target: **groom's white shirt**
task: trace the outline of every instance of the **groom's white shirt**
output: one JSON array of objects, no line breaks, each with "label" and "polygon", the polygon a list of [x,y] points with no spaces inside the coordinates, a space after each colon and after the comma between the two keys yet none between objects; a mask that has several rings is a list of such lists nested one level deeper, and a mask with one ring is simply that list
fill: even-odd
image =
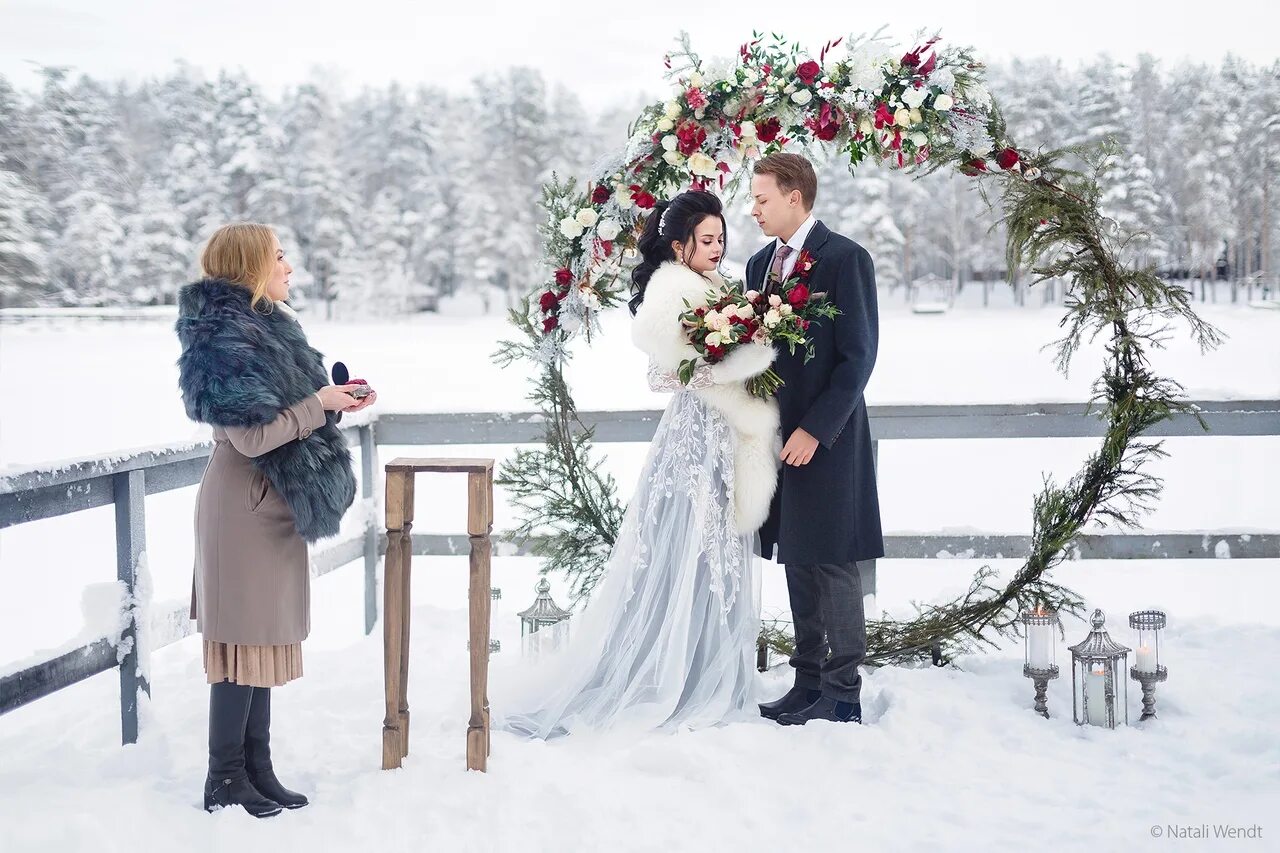
[{"label": "groom's white shirt", "polygon": [[[785,244],[791,247],[793,251],[784,261],[781,276],[783,281],[792,274],[800,253],[809,234],[816,223],[816,219],[812,212]],[[777,251],[784,243],[780,238],[775,238],[774,251],[770,258],[766,271],[771,267]]]}]

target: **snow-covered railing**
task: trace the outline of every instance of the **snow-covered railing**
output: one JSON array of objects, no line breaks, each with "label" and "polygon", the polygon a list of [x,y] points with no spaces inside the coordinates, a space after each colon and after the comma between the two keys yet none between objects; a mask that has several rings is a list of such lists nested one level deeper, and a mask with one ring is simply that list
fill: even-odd
[{"label": "snow-covered railing", "polygon": [[[122,734],[127,744],[137,737],[137,692],[145,689],[145,655],[192,632],[186,606],[169,613],[148,613],[145,589],[139,594],[139,574],[145,558],[145,496],[199,483],[213,444],[209,442],[141,450],[116,457],[71,462],[56,468],[0,475],[0,528],[113,504],[116,514],[118,577],[124,593],[124,618],[118,632],[0,678],[0,715],[107,669],[120,669]],[[538,413],[391,413],[343,425],[349,444],[360,446],[362,501],[346,522],[341,539],[311,553],[312,575],[319,576],[364,557],[365,627],[369,633],[377,623],[377,565],[387,546],[374,505],[378,446],[429,446],[536,443],[542,440],[544,424]],[[1094,437],[1103,435],[1103,424],[1080,404],[876,406],[869,408],[874,444],[886,440]],[[1089,559],[1179,558],[1280,558],[1280,532],[1174,532],[1080,536],[1072,555]],[[1152,429],[1151,436],[1280,436],[1280,400],[1261,401],[1209,401],[1196,403],[1210,430],[1205,432],[1194,417],[1179,414]],[[955,558],[992,559],[1015,557],[1027,551],[1028,536],[922,533],[885,536],[886,559]],[[661,411],[602,411],[578,413],[585,424],[594,427],[596,442],[647,441],[653,436]],[[410,542],[413,555],[464,555],[470,550],[467,535],[413,534]],[[495,540],[497,553],[524,554],[528,550]],[[874,571],[863,591],[875,594]]]}]

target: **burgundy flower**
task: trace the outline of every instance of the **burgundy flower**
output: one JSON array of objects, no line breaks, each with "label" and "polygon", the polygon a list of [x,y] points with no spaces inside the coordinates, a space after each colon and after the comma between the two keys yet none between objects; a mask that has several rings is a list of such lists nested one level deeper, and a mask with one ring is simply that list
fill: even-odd
[{"label": "burgundy flower", "polygon": [[683,122],[676,130],[677,144],[678,151],[687,157],[700,150],[707,137],[706,131],[698,123],[691,121]]},{"label": "burgundy flower", "polygon": [[592,203],[598,205],[604,204],[609,200],[611,193],[608,188],[603,185],[598,185],[593,192],[591,198]]},{"label": "burgundy flower", "polygon": [[890,109],[887,102],[882,101],[878,104],[875,115],[875,121],[874,125],[876,129],[881,129],[886,126],[892,125],[894,118],[894,114]]},{"label": "burgundy flower", "polygon": [[641,188],[637,185],[632,185],[632,200],[640,209],[651,209],[656,205],[656,200],[654,196]]},{"label": "burgundy flower", "polygon": [[805,85],[812,85],[821,73],[821,68],[817,62],[810,60],[801,64],[797,69],[797,75]]},{"label": "burgundy flower", "polygon": [[723,346],[707,346],[708,360],[712,362],[716,362],[722,359],[725,354],[725,350]]},{"label": "burgundy flower", "polygon": [[1005,148],[998,152],[995,159],[1000,168],[1007,171],[1017,165],[1020,159],[1018,152],[1012,148]]},{"label": "burgundy flower", "polygon": [[757,139],[763,143],[771,143],[776,139],[782,129],[780,120],[776,117],[771,117],[766,120],[757,124]]},{"label": "burgundy flower", "polygon": [[567,268],[558,268],[555,273],[555,280],[558,285],[566,286],[573,282],[573,273]]},{"label": "burgundy flower", "polygon": [[544,333],[548,333],[558,327],[558,318],[554,316],[546,318],[543,322],[543,329]]},{"label": "burgundy flower", "polygon": [[559,297],[552,291],[547,291],[542,293],[539,302],[540,308],[545,312],[551,311],[557,307],[559,303]]},{"label": "burgundy flower", "polygon": [[806,285],[802,283],[798,283],[787,293],[786,298],[791,305],[793,309],[797,309],[805,305],[809,298],[809,290]]},{"label": "burgundy flower", "polygon": [[844,115],[840,110],[829,103],[824,102],[818,116],[811,116],[806,119],[805,124],[817,139],[824,141],[830,141],[835,138],[844,122]]}]

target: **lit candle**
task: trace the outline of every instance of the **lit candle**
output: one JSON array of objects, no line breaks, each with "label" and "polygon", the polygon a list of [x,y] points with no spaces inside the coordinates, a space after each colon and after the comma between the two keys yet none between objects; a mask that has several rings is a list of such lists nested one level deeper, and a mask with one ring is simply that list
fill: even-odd
[{"label": "lit candle", "polygon": [[[1052,624],[1030,624],[1028,628],[1029,656],[1028,662],[1031,668],[1038,670],[1048,670],[1053,664],[1052,653],[1053,649]],[[1042,615],[1038,609],[1036,615]]]},{"label": "lit candle", "polygon": [[1094,665],[1087,676],[1085,685],[1087,713],[1087,722],[1093,725],[1107,726],[1105,686],[1106,688],[1106,676],[1105,669],[1099,665]]},{"label": "lit candle", "polygon": [[1155,649],[1151,646],[1143,644],[1139,646],[1136,651],[1136,670],[1145,673],[1153,673],[1157,672],[1157,663]]}]

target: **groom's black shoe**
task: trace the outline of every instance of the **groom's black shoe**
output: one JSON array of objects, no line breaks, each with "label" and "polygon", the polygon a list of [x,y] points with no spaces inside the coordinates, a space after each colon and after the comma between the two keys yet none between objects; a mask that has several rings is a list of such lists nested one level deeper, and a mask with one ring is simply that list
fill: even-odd
[{"label": "groom's black shoe", "polygon": [[809,706],[797,712],[781,714],[777,720],[783,726],[804,725],[809,721],[818,720],[861,723],[861,704],[837,701],[826,697],[821,697]]},{"label": "groom's black shoe", "polygon": [[763,718],[777,721],[781,715],[802,711],[821,698],[821,691],[817,689],[812,689],[795,686],[779,699],[772,702],[759,704],[760,713]]}]

